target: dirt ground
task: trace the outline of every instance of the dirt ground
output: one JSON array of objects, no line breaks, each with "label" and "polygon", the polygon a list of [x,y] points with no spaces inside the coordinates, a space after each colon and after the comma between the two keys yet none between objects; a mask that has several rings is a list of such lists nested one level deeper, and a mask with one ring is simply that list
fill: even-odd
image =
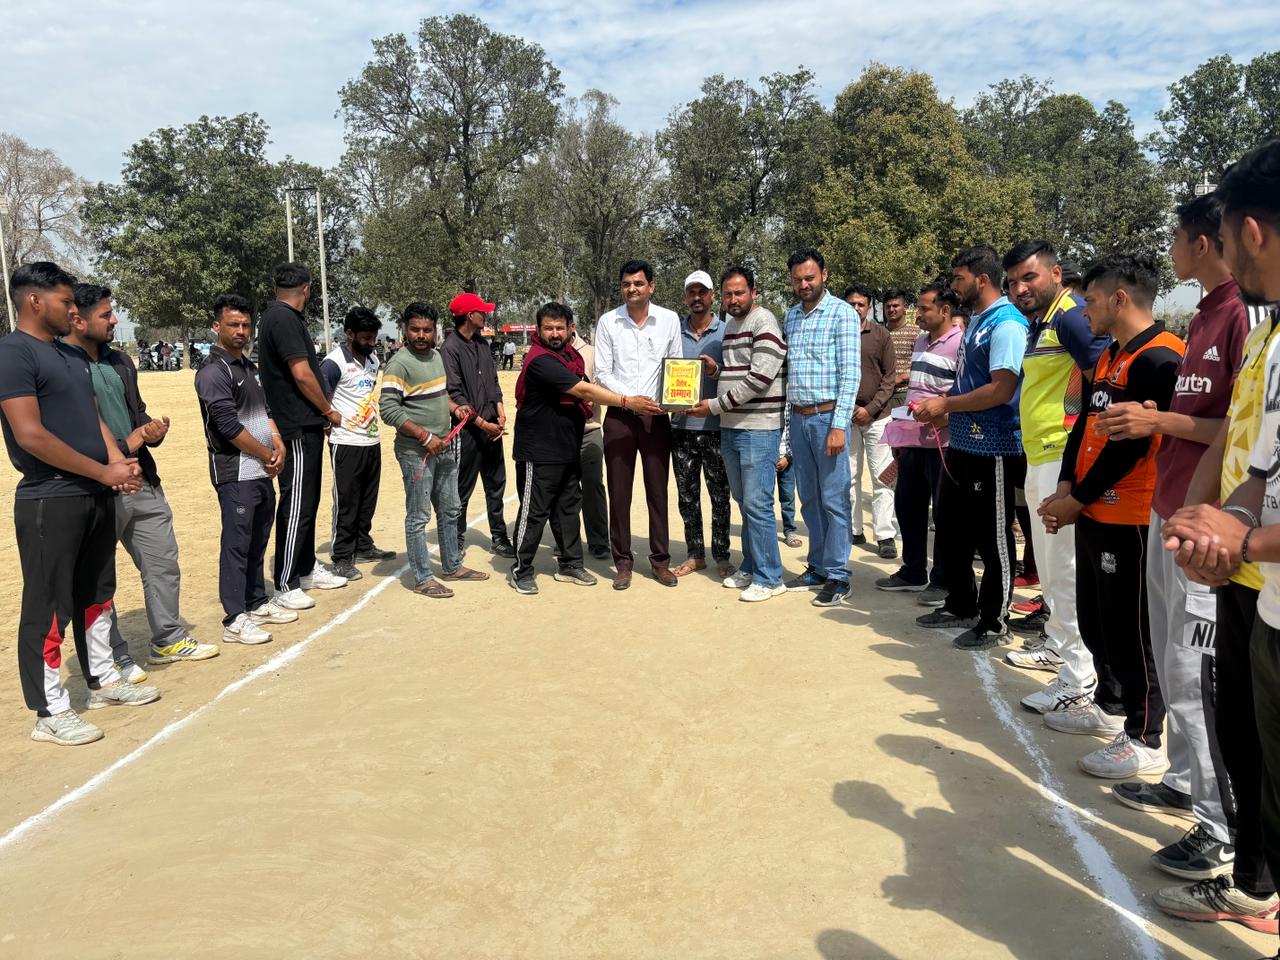
[{"label": "dirt ground", "polygon": [[[1234,926],[1170,921],[1149,905],[1149,892],[1171,881],[1149,864],[1149,853],[1180,835],[1183,825],[1125,809],[1073,765],[1096,741],[1051,733],[1015,701],[1049,676],[1014,672],[992,655],[958,654],[944,636],[915,627],[913,597],[875,592],[870,582],[892,566],[856,550],[853,600],[824,612],[796,594],[751,606],[703,575],[666,590],[644,576],[625,594],[552,582],[549,550],[540,560],[539,597],[510,592],[473,525],[468,562],[495,575],[446,602],[417,597],[393,578],[404,558],[367,568],[363,581],[317,596],[317,607],[262,648],[225,645],[218,660],[153,670],[164,699],[147,708],[95,711],[107,739],[75,750],[30,742],[12,652],[21,584],[11,525],[0,523],[0,589],[12,599],[0,616],[0,685],[9,692],[0,715],[0,957],[848,958],[1250,958],[1275,950],[1274,940]],[[216,503],[209,484],[190,372],[144,374],[141,387],[151,409],[175,422],[158,458],[184,559],[184,611],[197,638],[218,640]],[[387,440],[375,538],[403,552],[401,487]],[[118,600],[125,632],[141,655],[147,638],[137,573],[121,550]],[[804,551],[782,549],[788,570],[799,570]],[[71,655],[73,704],[85,690]],[[15,477],[5,461],[2,488],[11,500]],[[86,783],[77,800],[40,813]],[[682,533],[672,491],[672,536]],[[226,689],[275,657],[272,668]],[[637,495],[636,532],[647,529]]]}]

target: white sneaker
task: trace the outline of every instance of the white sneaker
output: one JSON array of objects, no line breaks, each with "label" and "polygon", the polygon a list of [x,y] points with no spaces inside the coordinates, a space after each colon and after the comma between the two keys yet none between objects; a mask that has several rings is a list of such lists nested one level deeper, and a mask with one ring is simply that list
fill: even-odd
[{"label": "white sneaker", "polygon": [[101,729],[79,717],[72,708],[49,717],[38,717],[31,734],[31,740],[71,746],[85,744],[102,739],[104,735]]},{"label": "white sneaker", "polygon": [[124,656],[114,661],[116,667],[124,681],[131,684],[140,684],[148,678],[145,670],[133,660],[132,656]]},{"label": "white sneaker", "polygon": [[784,594],[788,591],[785,586],[781,584],[773,587],[768,587],[761,584],[751,583],[739,596],[740,601],[747,602],[761,602]]},{"label": "white sneaker", "polygon": [[90,690],[86,705],[87,710],[97,709],[109,706],[137,706],[152,703],[160,698],[160,693],[157,687],[138,685],[122,681],[109,686],[104,686],[96,690]]},{"label": "white sneaker", "polygon": [[1074,734],[1113,737],[1124,730],[1124,718],[1106,714],[1093,701],[1062,710],[1050,712],[1044,715],[1044,723],[1048,727],[1059,732]]},{"label": "white sneaker", "polygon": [[347,585],[347,579],[334,573],[317,561],[311,573],[300,578],[301,589],[305,590],[318,589],[325,590],[341,588]]},{"label": "white sneaker", "polygon": [[1024,708],[1043,714],[1064,710],[1089,703],[1097,686],[1096,678],[1083,688],[1074,687],[1059,678],[1056,678],[1043,688],[1023,698],[1020,702]]},{"label": "white sneaker", "polygon": [[744,590],[752,585],[752,576],[739,570],[722,580],[722,587],[729,589]]},{"label": "white sneaker", "polygon": [[309,609],[315,606],[315,601],[300,589],[296,588],[287,591],[275,593],[270,602],[276,606],[293,611]]},{"label": "white sneaker", "polygon": [[[296,610],[287,608],[278,603],[278,596],[264,603],[257,608],[248,612],[248,617],[256,624],[270,623],[275,624],[281,624],[294,622],[298,620],[299,616]],[[314,601],[299,591],[295,591],[310,601],[309,606],[314,606]]]},{"label": "white sneaker", "polygon": [[1020,651],[1011,651],[1005,655],[1005,661],[1010,665],[1024,669],[1035,670],[1042,670],[1056,673],[1064,664],[1063,659],[1047,647],[1043,645],[1035,648],[1025,648]]},{"label": "white sneaker", "polygon": [[1140,774],[1163,771],[1167,766],[1163,750],[1149,747],[1138,741],[1131,740],[1126,733],[1120,732],[1111,743],[1080,758],[1078,764],[1081,769],[1094,776],[1107,779],[1129,779]]},{"label": "white sneaker", "polygon": [[251,645],[263,644],[271,640],[271,634],[261,628],[249,618],[247,614],[242,613],[230,624],[224,626],[223,642],[236,642]]}]

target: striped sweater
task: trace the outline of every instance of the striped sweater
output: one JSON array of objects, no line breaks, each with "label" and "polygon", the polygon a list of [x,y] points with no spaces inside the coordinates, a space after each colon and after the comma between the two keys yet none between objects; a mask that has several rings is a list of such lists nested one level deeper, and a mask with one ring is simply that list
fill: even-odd
[{"label": "striped sweater", "polygon": [[712,414],[721,416],[721,428],[763,430],[783,427],[786,390],[786,346],[779,321],[771,312],[758,305],[744,318],[728,317],[723,340],[723,361],[721,365],[716,398],[708,400]]},{"label": "striped sweater", "polygon": [[439,350],[434,349],[424,356],[415,355],[409,348],[397,352],[385,367],[379,405],[382,420],[396,431],[394,447],[396,453],[408,452],[422,454],[422,446],[410,437],[399,432],[400,426],[409,420],[441,438],[448,436],[451,422],[446,386],[446,372]]}]

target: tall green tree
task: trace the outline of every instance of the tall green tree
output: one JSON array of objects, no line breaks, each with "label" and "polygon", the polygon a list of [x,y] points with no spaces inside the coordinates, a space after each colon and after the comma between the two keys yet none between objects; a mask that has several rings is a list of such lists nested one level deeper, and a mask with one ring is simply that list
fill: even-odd
[{"label": "tall green tree", "polygon": [[[538,45],[495,32],[474,16],[458,15],[423,19],[413,45],[400,33],[373,41],[374,55],[358,76],[339,91],[348,140],[348,169],[368,168],[370,161],[351,158],[352,153],[376,153],[375,168],[396,173],[402,196],[388,198],[431,218],[444,237],[444,272],[458,284],[475,285],[495,259],[495,248],[503,238],[512,178],[550,141],[557,120],[557,103],[563,91],[558,72]],[[376,242],[381,231],[374,230],[365,242]]]}]

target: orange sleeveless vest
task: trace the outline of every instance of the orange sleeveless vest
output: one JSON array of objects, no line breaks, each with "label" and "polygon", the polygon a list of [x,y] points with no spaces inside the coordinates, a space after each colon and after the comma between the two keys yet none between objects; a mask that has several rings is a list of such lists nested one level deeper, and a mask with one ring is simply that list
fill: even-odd
[{"label": "orange sleeveless vest", "polygon": [[[1114,403],[1134,400],[1127,394],[1128,374],[1134,360],[1147,350],[1157,347],[1167,347],[1181,356],[1185,348],[1183,341],[1172,333],[1161,331],[1131,353],[1119,349],[1113,358],[1110,350],[1104,351],[1096,364],[1084,435],[1076,457],[1075,477],[1081,480],[1097,460],[1111,438],[1095,430],[1097,415]],[[1160,435],[1154,435],[1145,456],[1130,471],[1093,503],[1084,507],[1083,514],[1100,523],[1143,525],[1149,524],[1156,476],[1155,459],[1161,440]]]}]

